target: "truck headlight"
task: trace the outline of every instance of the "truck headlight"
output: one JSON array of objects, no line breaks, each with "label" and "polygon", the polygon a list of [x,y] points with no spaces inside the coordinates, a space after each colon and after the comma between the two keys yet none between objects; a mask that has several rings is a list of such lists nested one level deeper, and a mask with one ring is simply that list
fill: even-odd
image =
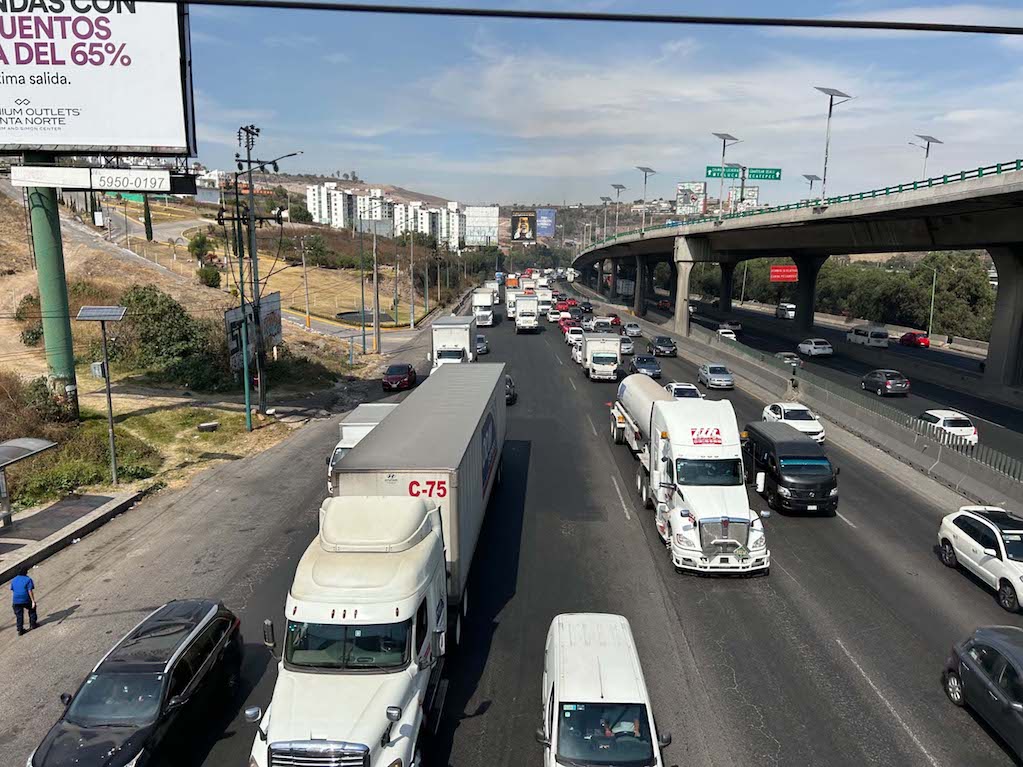
[{"label": "truck headlight", "polygon": [[839,493],[839,492],[837,487],[830,489],[829,496],[832,497],[837,497]]},{"label": "truck headlight", "polygon": [[695,541],[680,533],[675,533],[675,543],[679,546],[686,549],[696,550],[699,548]]},{"label": "truck headlight", "polygon": [[764,549],[766,546],[766,537],[762,534],[755,538],[749,546],[750,550],[753,551]]},{"label": "truck headlight", "polygon": [[782,486],[778,486],[777,490],[779,495],[783,497],[791,497],[791,491],[787,488]]}]

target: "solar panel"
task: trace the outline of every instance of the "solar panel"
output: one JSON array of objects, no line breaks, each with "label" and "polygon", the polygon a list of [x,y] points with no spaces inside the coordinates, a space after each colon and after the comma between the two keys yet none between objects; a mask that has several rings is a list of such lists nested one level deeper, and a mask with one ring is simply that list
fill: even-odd
[{"label": "solar panel", "polygon": [[82,306],[76,318],[79,321],[121,321],[126,313],[126,307],[120,306]]}]

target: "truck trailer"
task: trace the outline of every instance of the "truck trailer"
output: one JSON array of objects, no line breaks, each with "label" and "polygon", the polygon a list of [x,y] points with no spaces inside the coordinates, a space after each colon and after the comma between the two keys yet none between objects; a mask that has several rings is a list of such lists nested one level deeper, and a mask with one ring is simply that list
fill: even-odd
[{"label": "truck trailer", "polygon": [[[421,765],[420,740],[425,728],[434,726],[443,697],[440,683],[445,657],[460,639],[462,617],[466,614],[468,576],[490,497],[500,478],[506,420],[503,364],[445,365],[417,389],[344,460],[337,486],[340,494],[323,501],[318,534],[300,560],[285,605],[285,634],[273,696],[265,713],[257,708],[246,709],[246,720],[259,722],[251,752],[251,764],[260,767],[284,765],[354,765],[376,767]],[[272,621],[263,633],[267,645],[276,646]]]},{"label": "truck trailer", "polygon": [[500,283],[496,280],[489,280],[485,282],[483,287],[491,290],[493,294],[493,305],[496,306],[500,304]]},{"label": "truck trailer", "polygon": [[427,358],[432,361],[432,370],[437,370],[440,366],[453,363],[472,362],[476,360],[476,318],[472,316],[461,316],[451,315],[436,318],[432,323],[431,329],[432,337],[432,349]]}]

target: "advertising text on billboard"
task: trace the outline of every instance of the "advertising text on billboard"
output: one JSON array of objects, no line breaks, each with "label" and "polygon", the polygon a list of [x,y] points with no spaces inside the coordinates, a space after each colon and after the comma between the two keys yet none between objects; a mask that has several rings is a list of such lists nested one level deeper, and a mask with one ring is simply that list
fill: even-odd
[{"label": "advertising text on billboard", "polygon": [[536,232],[537,236],[546,237],[551,237],[555,236],[556,226],[556,213],[555,209],[545,208],[536,210]]},{"label": "advertising text on billboard", "polygon": [[770,265],[770,282],[798,282],[798,267],[795,265]]}]

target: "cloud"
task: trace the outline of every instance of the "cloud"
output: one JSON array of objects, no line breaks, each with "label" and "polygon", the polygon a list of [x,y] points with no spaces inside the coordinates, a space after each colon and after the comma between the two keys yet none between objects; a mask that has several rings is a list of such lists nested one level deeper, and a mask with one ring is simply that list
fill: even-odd
[{"label": "cloud", "polygon": [[323,60],[331,64],[339,64],[348,62],[350,59],[349,55],[340,51],[333,52],[323,55]]},{"label": "cloud", "polygon": [[318,44],[319,40],[316,36],[299,33],[291,32],[263,38],[263,44],[269,48],[306,48]]},{"label": "cloud", "polygon": [[210,124],[219,123],[232,123],[265,122],[275,119],[277,115],[276,111],[263,108],[226,106],[203,91],[195,88],[194,95],[195,105],[197,114],[205,121]]}]

